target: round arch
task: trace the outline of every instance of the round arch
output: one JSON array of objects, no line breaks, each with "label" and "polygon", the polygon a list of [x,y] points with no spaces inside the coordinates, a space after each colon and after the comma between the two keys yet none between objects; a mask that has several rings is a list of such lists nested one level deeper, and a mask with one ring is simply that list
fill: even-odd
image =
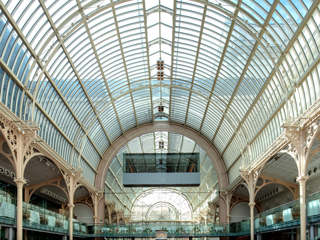
[{"label": "round arch", "polygon": [[93,224],[94,222],[94,212],[92,208],[92,207],[85,203],[79,202],[80,203],[75,203],[74,209],[74,213],[77,217],[77,219],[83,222],[85,222],[89,224]]},{"label": "round arch", "polygon": [[159,221],[159,220],[166,221],[170,221],[174,220],[164,217],[170,213],[160,213],[158,220],[155,219],[150,220],[149,215],[154,209],[160,206],[166,206],[173,210],[175,215],[176,220],[192,221],[193,217],[194,210],[188,198],[185,194],[178,190],[169,188],[163,188],[159,189],[155,188],[150,189],[146,190],[139,194],[133,203],[131,209],[131,219],[133,222],[138,221]]},{"label": "round arch", "polygon": [[228,177],[225,165],[220,155],[212,143],[211,143],[197,132],[188,128],[186,128],[179,124],[175,124],[166,122],[156,122],[152,124],[147,124],[143,126],[135,128],[119,138],[107,149],[102,158],[98,166],[97,172],[95,180],[95,186],[100,189],[104,189],[104,184],[106,177],[107,171],[113,159],[118,152],[124,145],[130,141],[135,138],[143,135],[149,133],[160,131],[166,131],[175,133],[180,134],[191,139],[202,148],[213,162],[214,167],[216,170],[218,176],[218,180],[219,188],[221,189],[225,188],[228,184]]},{"label": "round arch", "polygon": [[164,206],[170,208],[172,211],[173,209],[175,219],[173,220],[179,219],[179,215],[178,211],[174,205],[168,202],[158,202],[154,204],[153,204],[148,210],[146,214],[146,219],[149,220],[150,220],[151,216],[150,216],[155,209],[159,207]]},{"label": "round arch", "polygon": [[117,223],[118,221],[118,213],[113,209],[111,212],[111,216],[110,214],[111,218],[111,225],[113,223]]}]

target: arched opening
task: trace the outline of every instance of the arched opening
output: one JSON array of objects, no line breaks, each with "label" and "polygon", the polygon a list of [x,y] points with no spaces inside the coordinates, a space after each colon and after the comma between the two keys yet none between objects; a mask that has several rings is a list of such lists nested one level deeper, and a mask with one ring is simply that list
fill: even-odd
[{"label": "arched opening", "polygon": [[[31,158],[25,168],[24,177],[28,180],[26,185],[24,186],[25,190],[25,201],[30,203],[35,204],[41,207],[46,208],[52,203],[56,204],[56,208],[61,208],[61,205],[68,203],[68,194],[65,181],[63,176],[59,169],[53,161],[44,156],[39,155]],[[59,209],[52,208],[48,208],[56,211]]]},{"label": "arched opening", "polygon": [[[135,203],[140,195],[147,194],[150,189],[157,190],[164,195],[166,191],[178,194],[187,198],[191,205],[191,214],[187,217],[182,217],[178,210],[178,217],[175,217],[177,221],[195,221],[199,222],[201,220],[200,215],[206,211],[207,204],[215,199],[218,195],[218,183],[217,174],[212,161],[204,150],[191,139],[180,134],[163,131],[148,133],[135,138],[122,147],[116,155],[109,167],[105,182],[105,191],[106,197],[114,203],[116,208],[122,208],[124,216],[133,221],[149,221],[152,215],[146,215],[149,208],[145,208],[135,211],[131,211]],[[124,158],[129,153],[133,154],[138,154],[140,158],[139,160],[143,165],[136,167],[135,163],[130,164],[130,167],[135,168],[137,172],[141,169],[155,168],[154,164],[148,162],[149,159],[144,158],[143,153],[151,154],[194,153],[198,154],[198,167],[200,175],[200,187],[184,186],[180,187],[176,186],[172,186],[167,188],[163,186],[159,188],[141,187],[123,188],[123,175],[125,163]],[[175,206],[173,197],[163,202],[159,196],[159,202],[157,211],[166,211],[172,213],[179,208]],[[172,162],[168,163],[170,168],[181,170],[184,165],[184,161],[179,159],[173,164]],[[172,217],[165,219],[172,221],[175,215],[169,215]],[[160,148],[159,142],[164,146]],[[173,171],[172,176],[176,176]],[[150,207],[157,202],[153,202]],[[197,212],[192,212],[194,208]],[[155,210],[152,214],[155,214]]]},{"label": "arched opening", "polygon": [[159,202],[157,203],[156,203],[148,209],[148,211],[146,214],[146,220],[149,221],[175,221],[178,219],[179,215],[178,211],[172,204],[164,202]]},{"label": "arched opening", "polygon": [[[230,203],[231,204],[230,209],[230,217],[231,215],[230,221],[231,223],[236,222],[240,222],[246,220],[251,217],[250,216],[249,197],[249,193],[247,188],[244,184],[240,184],[235,190]],[[254,212],[257,212],[256,208]]]},{"label": "arched opening", "polygon": [[131,222],[141,222],[150,221],[154,222],[169,221],[193,221],[193,210],[191,205],[187,198],[179,191],[167,188],[158,188],[154,189],[150,189],[139,195],[133,205],[132,209]]},{"label": "arched opening", "polygon": [[111,223],[117,223],[117,212],[114,210],[112,210],[111,215]]},{"label": "arched opening", "polygon": [[262,211],[264,211],[268,210],[272,208],[275,208],[281,205],[285,204],[294,200],[294,197],[292,193],[287,186],[281,185],[283,184],[273,183],[269,183],[260,188],[256,195],[256,201],[257,201],[261,202],[262,206]]},{"label": "arched opening", "polygon": [[9,159],[10,157],[11,159],[11,153],[6,142],[2,142],[1,144],[0,155],[0,162],[1,160],[0,169],[0,190],[2,195],[8,195],[11,197],[16,198],[16,193],[17,195],[16,189],[16,185],[14,181],[13,181],[15,177],[15,171],[14,167]]},{"label": "arched opening", "polygon": [[105,206],[105,212],[104,217],[105,215],[105,221],[104,219],[105,224],[110,224],[111,223],[109,219],[109,211],[107,206]]},{"label": "arched opening", "polygon": [[[250,211],[249,202],[240,202],[233,206],[233,207],[231,210],[231,217],[230,222],[240,222],[242,221],[250,218]],[[256,208],[254,210],[254,214],[257,214],[258,212]]]},{"label": "arched opening", "polygon": [[94,222],[93,216],[93,212],[91,208],[87,205],[82,203],[77,203],[76,205],[75,203],[74,211],[75,219],[77,219],[79,221],[84,222],[89,224],[93,224]]},{"label": "arched opening", "polygon": [[123,217],[121,215],[119,219],[119,224],[123,225],[124,223],[125,225],[125,221]]},{"label": "arched opening", "polygon": [[223,188],[228,185],[228,181],[227,172],[223,161],[214,146],[210,143],[203,137],[192,130],[179,125],[175,125],[169,124],[165,122],[155,122],[153,125],[147,124],[135,129],[133,129],[128,133],[122,136],[115,141],[113,145],[108,148],[99,164],[95,181],[95,186],[99,188],[104,188],[107,172],[109,167],[117,153],[120,151],[123,146],[135,138],[139,137],[145,134],[152,133],[159,131],[165,131],[180,134],[189,138],[201,147],[207,154],[212,161],[215,169],[217,173],[219,188]]}]

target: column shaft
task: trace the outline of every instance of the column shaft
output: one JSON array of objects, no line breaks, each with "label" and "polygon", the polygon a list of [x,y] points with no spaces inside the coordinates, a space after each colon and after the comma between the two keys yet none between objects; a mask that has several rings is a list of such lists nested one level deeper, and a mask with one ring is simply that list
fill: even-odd
[{"label": "column shaft", "polygon": [[301,178],[297,181],[299,181],[300,191],[300,230],[301,240],[306,240],[306,180],[308,179],[302,178]]},{"label": "column shaft", "polygon": [[253,202],[254,203],[249,203],[250,209],[250,239],[253,240],[254,240],[254,209],[255,203]]},{"label": "column shaft", "polygon": [[105,221],[105,199],[104,197],[99,201],[98,206],[98,211],[97,215],[98,219],[97,218],[99,224],[100,223],[102,222],[103,224]]},{"label": "column shaft", "polygon": [[73,240],[73,209],[74,207],[70,205],[69,208],[69,240]]},{"label": "column shaft", "polygon": [[17,227],[17,240],[22,240],[23,238],[23,186],[25,183],[25,181],[21,179],[15,179],[14,181],[16,182],[17,188],[17,215],[16,213],[17,219],[16,218]]}]

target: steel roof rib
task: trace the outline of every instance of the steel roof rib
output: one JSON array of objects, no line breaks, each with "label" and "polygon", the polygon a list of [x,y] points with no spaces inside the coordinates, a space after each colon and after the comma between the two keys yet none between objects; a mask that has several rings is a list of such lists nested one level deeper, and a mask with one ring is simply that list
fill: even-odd
[{"label": "steel roof rib", "polygon": [[97,61],[98,65],[106,87],[108,92],[109,97],[110,95],[110,100],[112,104],[114,110],[122,132],[123,135],[124,133],[124,132],[118,115],[116,109],[108,84],[102,67],[101,64],[96,48],[91,35],[90,30],[87,23],[86,18],[84,15],[83,11],[81,11],[82,7],[81,8],[81,3],[77,0],[77,4],[82,17],[82,19],[83,19],[87,34],[89,39]]},{"label": "steel roof rib", "polygon": [[145,36],[146,42],[147,60],[148,73],[149,79],[150,91],[151,107],[152,121],[154,121],[153,104],[152,97],[152,93],[151,72],[150,64],[149,47],[148,35],[147,26],[147,19],[146,10],[145,1],[147,0],[143,0],[143,10],[144,24]]},{"label": "steel roof rib", "polygon": [[[173,71],[174,65],[173,67],[174,61],[174,52],[175,38],[175,34],[172,34],[171,51],[171,57],[170,78],[170,82],[171,86],[173,82]],[[173,0],[173,22],[172,29],[173,33],[175,33],[176,21],[176,15],[177,7],[176,9],[177,1],[178,0]],[[170,87],[169,105],[169,115],[168,119],[170,123],[171,120],[171,113],[172,105],[171,107],[172,99],[172,87]]]},{"label": "steel roof rib", "polygon": [[[277,62],[278,67],[285,59],[286,62],[285,54],[288,53],[291,48],[307,23],[316,9],[317,9],[318,5],[316,2],[314,2],[307,13],[303,20],[300,24],[297,30],[290,40]],[[248,110],[241,123],[240,123],[232,137],[227,144],[225,148],[221,154],[223,155],[226,150],[229,146],[233,140],[236,134],[241,126],[245,121],[250,114],[252,110],[257,103],[259,99],[264,92],[270,82],[275,74],[276,74],[276,68],[273,68],[273,69],[268,78],[263,85],[255,99]],[[258,132],[257,132],[255,136],[250,142],[253,142],[256,137],[262,132],[260,131]],[[281,108],[280,106],[277,111],[271,116],[273,117]],[[289,64],[286,65],[290,66]]]},{"label": "steel roof rib", "polygon": [[[118,38],[119,43],[122,57],[124,67],[127,81],[128,85],[128,88],[131,89],[130,85],[128,72],[126,63],[125,59],[124,52],[121,39],[120,32],[117,20],[117,16],[116,14],[115,7],[112,7],[113,14]],[[137,117],[136,110],[132,95],[132,92],[130,92],[130,95],[133,108],[134,116],[135,116],[136,126],[140,126],[139,125]],[[121,125],[121,121],[119,124]],[[117,111],[116,108],[115,111]],[[111,1],[112,3],[112,0]]]},{"label": "steel roof rib", "polygon": [[[34,103],[37,107],[47,118],[50,122],[57,130],[66,140],[69,144],[73,146],[74,144],[62,130],[57,126],[55,122],[47,113],[39,102],[35,100]],[[25,89],[24,85],[23,84],[2,59],[0,59],[0,66],[5,69],[8,74],[13,81],[18,85],[20,89]],[[94,172],[96,172],[96,170],[91,164],[83,155],[82,157]],[[33,98],[32,94],[28,91],[25,92],[25,93],[29,99],[32,99]],[[75,148],[76,150],[79,154],[80,156],[80,152],[79,150]]]},{"label": "steel roof rib", "polygon": [[[191,82],[191,89],[193,89],[193,84],[194,82],[197,69],[199,55],[202,39],[202,37],[205,21],[207,9],[207,5],[205,5],[203,10],[203,14],[201,26],[199,35],[199,39],[197,49],[194,66],[192,79]],[[187,104],[185,120],[184,126],[186,126],[187,122],[188,115],[190,106],[191,96],[192,95],[191,92],[190,92],[188,100],[188,104]]]},{"label": "steel roof rib", "polygon": [[[115,179],[118,185],[123,193],[124,194],[126,195],[129,200],[130,200],[131,204],[133,203],[131,199],[128,195],[126,191],[125,191],[123,187],[120,183],[116,175],[117,174],[113,174],[115,173],[110,169],[110,171]],[[117,154],[116,156],[117,160],[121,163],[120,159],[119,158]]]},{"label": "steel roof rib", "polygon": [[105,128],[104,127],[92,101],[87,91],[79,74],[65,46],[64,42],[56,30],[55,24],[54,24],[52,19],[43,1],[39,0],[38,1],[42,8],[45,13],[47,18],[49,21],[53,30],[56,34],[56,36],[61,44],[63,50],[67,57],[69,62],[72,67],[72,69],[76,76],[82,88],[82,89],[86,96],[102,128],[105,134],[109,141],[111,145],[112,143],[112,142],[109,137]]},{"label": "steel roof rib", "polygon": [[[209,99],[211,99],[213,95],[213,92],[219,76],[220,72],[227,50],[230,40],[232,36],[233,30],[236,22],[235,19],[237,16],[238,15],[240,6],[242,2],[242,0],[239,0],[237,6],[237,8],[234,14],[235,18],[233,18],[231,23],[225,45],[220,58],[219,64],[217,69],[211,91],[210,92]],[[208,101],[201,124],[199,130],[199,134],[201,133],[202,127],[207,114],[208,108],[209,110],[210,101]]]},{"label": "steel roof rib", "polygon": [[[230,99],[226,108],[225,113],[222,117],[218,125],[218,127],[211,141],[213,143],[219,131],[226,114],[231,105],[236,94],[244,78],[252,60],[259,45],[259,43],[257,40],[251,52],[246,64],[234,90],[232,95]],[[272,7],[269,12],[267,17],[263,25],[258,37],[260,39],[262,39],[263,35],[270,20],[276,8],[277,4],[279,1],[280,0],[275,0],[272,5]]]},{"label": "steel roof rib", "polygon": [[[26,0],[17,1],[1,0],[0,5],[0,28],[4,24],[0,40],[8,39],[1,47],[0,66],[4,73],[0,90],[1,97],[9,109],[26,119],[38,120],[44,129],[39,136],[44,139],[54,134],[50,146],[66,156],[66,160],[83,166],[86,170],[85,176],[91,182],[97,173],[97,166],[107,150],[111,150],[120,135],[129,136],[132,128],[141,129],[143,125],[159,120],[156,106],[163,101],[168,119],[161,119],[194,130],[196,134],[204,136],[218,151],[224,161],[230,181],[239,174],[238,165],[244,162],[242,155],[247,151],[252,151],[252,161],[281,134],[280,121],[297,117],[318,100],[318,76],[320,60],[320,52],[316,38],[319,34],[319,1],[305,0],[290,1],[246,0],[174,0],[168,1],[92,0],[58,1]],[[204,204],[213,197],[217,188],[215,169],[204,151],[190,139],[178,134],[159,131],[140,136],[130,141],[118,152],[110,165],[105,184],[106,193],[125,214],[134,210],[134,205],[141,196],[152,193],[152,188],[123,188],[121,177],[123,166],[121,154],[126,152],[139,153],[151,153],[200,151],[201,183],[199,189],[191,187],[179,187],[160,190],[174,193],[180,191],[193,207],[194,213],[202,212]],[[155,58],[165,60],[165,73],[163,81],[157,81]],[[159,148],[159,141],[164,141],[166,149]],[[58,138],[68,147],[61,148]]]},{"label": "steel roof rib", "polygon": [[[0,1],[0,7],[3,12],[10,23],[18,34],[20,38],[34,58],[38,65],[42,70],[45,75],[52,85],[57,93],[64,103],[70,112],[84,132],[88,138],[91,143],[95,146],[95,145],[87,133],[87,132],[82,125],[80,121],[75,114],[64,97],[61,93],[59,89],[56,85],[47,71],[46,72],[45,66],[43,66],[37,54],[36,54],[31,46],[22,33],[20,29],[12,18],[4,4]],[[87,161],[83,155],[82,157],[91,168],[96,172],[95,168],[94,168],[88,160]],[[36,100],[36,93],[35,91],[32,97],[32,101],[35,102]],[[43,110],[43,114],[49,119],[51,119],[47,112]],[[52,124],[54,125],[56,129],[59,129],[54,120],[52,120]],[[102,154],[96,149],[97,153],[102,157]],[[81,155],[81,152],[77,149],[76,151]],[[72,146],[74,146],[74,143],[72,143]]]}]

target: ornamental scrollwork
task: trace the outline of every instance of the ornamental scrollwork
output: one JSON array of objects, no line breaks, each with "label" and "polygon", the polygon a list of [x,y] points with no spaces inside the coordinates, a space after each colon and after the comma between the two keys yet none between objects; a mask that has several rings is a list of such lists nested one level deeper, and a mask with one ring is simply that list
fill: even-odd
[{"label": "ornamental scrollwork", "polygon": [[289,143],[288,146],[288,151],[287,149],[288,154],[289,154],[296,159],[298,159],[298,152],[294,144],[293,143]]},{"label": "ornamental scrollwork", "polygon": [[15,148],[17,145],[17,136],[12,129],[7,129],[7,139],[11,145],[11,146]]},{"label": "ornamental scrollwork", "polygon": [[[75,190],[82,184],[80,183],[79,182],[82,177],[82,176],[81,172],[75,172],[77,173],[69,172],[71,173],[63,171],[65,170],[60,169],[60,171],[65,179],[66,185],[68,189],[69,194],[74,194]],[[71,178],[74,178],[73,185],[73,193],[70,192],[71,188]]]},{"label": "ornamental scrollwork", "polygon": [[35,149],[34,148],[34,147],[29,145],[26,150],[25,155],[24,162],[26,162],[30,160],[34,155],[35,154],[39,152]]},{"label": "ornamental scrollwork", "polygon": [[[243,171],[241,172],[241,176],[245,181],[248,186],[250,186],[250,180],[252,180],[252,183],[251,183],[254,187],[254,189],[256,185],[259,177],[260,171],[262,169],[256,169],[258,170],[253,170],[249,172],[250,171]],[[251,178],[253,179],[250,179]]]},{"label": "ornamental scrollwork", "polygon": [[90,191],[91,198],[94,199],[96,197],[97,202],[99,202],[104,196],[104,192],[96,192]]}]

